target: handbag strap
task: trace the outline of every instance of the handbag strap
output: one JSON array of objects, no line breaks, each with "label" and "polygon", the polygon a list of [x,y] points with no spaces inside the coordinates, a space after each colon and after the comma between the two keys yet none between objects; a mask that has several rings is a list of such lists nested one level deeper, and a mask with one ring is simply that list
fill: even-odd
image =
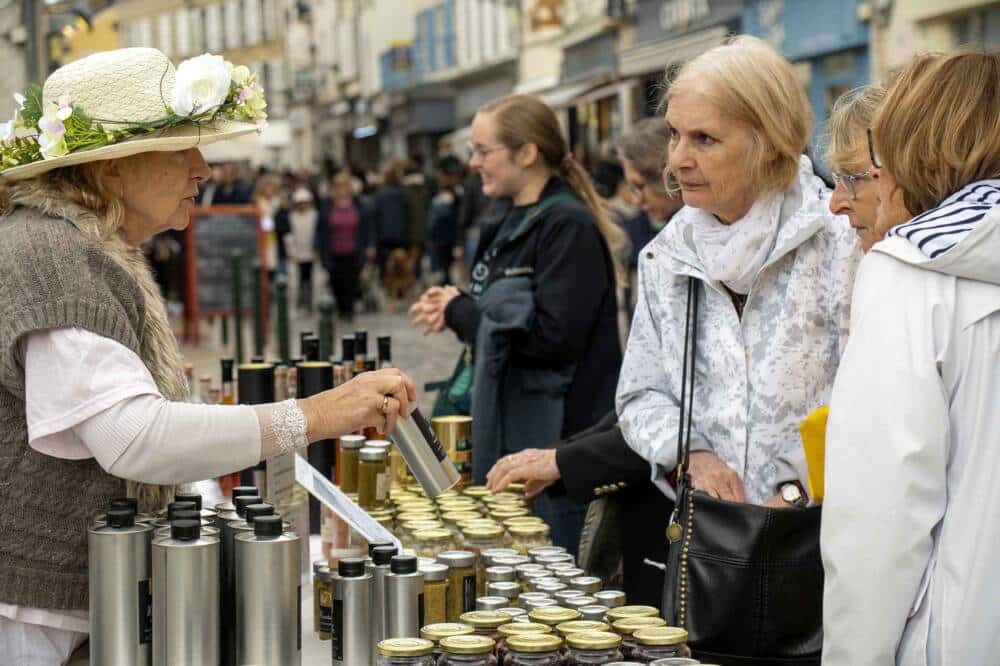
[{"label": "handbag strap", "polygon": [[677,479],[678,489],[687,483],[687,471],[689,467],[690,451],[690,439],[694,394],[698,310],[699,306],[699,280],[689,275],[685,322],[681,398],[677,442]]}]

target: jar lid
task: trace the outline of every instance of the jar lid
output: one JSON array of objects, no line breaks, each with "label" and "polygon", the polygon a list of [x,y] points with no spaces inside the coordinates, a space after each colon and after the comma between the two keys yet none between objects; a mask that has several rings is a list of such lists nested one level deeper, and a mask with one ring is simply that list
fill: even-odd
[{"label": "jar lid", "polygon": [[516,599],[520,593],[521,587],[517,582],[509,581],[497,581],[488,583],[487,588],[487,592],[493,596],[499,596],[508,599]]},{"label": "jar lid", "polygon": [[479,498],[487,496],[491,494],[489,490],[485,486],[479,485],[468,486],[462,490],[462,494],[468,496],[468,497]]},{"label": "jar lid", "polygon": [[510,492],[522,495],[525,493],[526,485],[525,483],[521,483],[512,483],[507,486],[507,488]]},{"label": "jar lid", "polygon": [[511,556],[494,556],[493,561],[494,565],[515,567],[523,564],[530,563],[530,558],[522,555],[513,555]]},{"label": "jar lid", "polygon": [[540,608],[549,607],[558,607],[559,603],[555,600],[550,598],[532,599],[518,598],[518,603],[529,612]]},{"label": "jar lid", "polygon": [[494,528],[503,529],[489,518],[476,518],[456,521],[455,525],[464,533],[467,529],[484,528]]},{"label": "jar lid", "polygon": [[552,545],[554,546],[541,546],[533,548],[528,551],[528,555],[532,557],[532,558],[544,555],[560,554],[567,553],[566,547]]},{"label": "jar lid", "polygon": [[438,554],[437,559],[438,562],[452,568],[462,568],[473,567],[475,564],[475,554],[468,551],[446,551]]},{"label": "jar lid", "polygon": [[423,519],[421,520],[410,520],[401,522],[401,526],[404,530],[412,533],[418,531],[443,529],[444,525],[441,521],[433,519]]},{"label": "jar lid", "polygon": [[441,512],[452,513],[460,512],[464,513],[468,513],[475,517],[482,517],[474,503],[470,501],[469,502],[448,501],[435,504]]},{"label": "jar lid", "polygon": [[546,525],[545,521],[535,516],[515,516],[517,517],[504,518],[500,521],[503,526],[509,529],[516,526],[531,526]]},{"label": "jar lid", "polygon": [[509,650],[522,653],[535,653],[554,652],[560,649],[562,645],[562,640],[558,637],[550,634],[534,633],[527,633],[513,636],[507,640],[507,646]]},{"label": "jar lid", "polygon": [[530,515],[530,511],[526,508],[495,504],[490,512],[495,518],[499,519],[526,516]]},{"label": "jar lid", "polygon": [[371,461],[378,462],[386,460],[387,456],[387,452],[384,448],[364,446],[360,451],[360,461]]},{"label": "jar lid", "polygon": [[512,567],[504,566],[494,566],[485,568],[486,580],[490,582],[511,582],[516,580],[516,572]]},{"label": "jar lid", "polygon": [[446,511],[441,514],[441,517],[447,522],[452,523],[456,523],[460,521],[480,519],[480,513],[473,511],[467,511],[461,510],[459,511]]},{"label": "jar lid", "polygon": [[598,601],[610,608],[620,607],[624,605],[626,597],[624,592],[619,590],[603,590],[593,594]]},{"label": "jar lid", "polygon": [[534,622],[538,622],[554,626],[566,622],[578,620],[582,617],[578,610],[557,606],[549,606],[532,610],[529,614],[529,618]]},{"label": "jar lid", "polygon": [[566,607],[579,608],[596,604],[598,602],[593,596],[586,596],[573,597],[564,601]]},{"label": "jar lid", "polygon": [[510,598],[503,596],[481,596],[476,599],[476,604],[477,610],[498,610],[508,606],[510,602]]},{"label": "jar lid", "polygon": [[565,637],[566,643],[571,647],[581,649],[610,649],[617,648],[622,643],[622,637],[614,633],[602,631],[593,631],[591,632],[579,632],[571,633]]},{"label": "jar lid", "polygon": [[626,618],[633,617],[657,617],[660,611],[655,607],[643,605],[626,605],[611,609],[608,614],[608,619],[612,622]]},{"label": "jar lid", "polygon": [[392,448],[392,442],[385,440],[377,440],[371,439],[366,441],[366,446],[380,447],[385,448]]},{"label": "jar lid", "polygon": [[450,540],[452,536],[452,532],[450,530],[439,528],[433,528],[429,529],[422,529],[414,531],[413,536],[416,539],[420,541],[429,541],[433,542],[446,541]]},{"label": "jar lid", "polygon": [[366,439],[360,435],[344,435],[339,438],[341,449],[347,449],[351,450],[356,449],[360,449],[364,447]]},{"label": "jar lid", "polygon": [[414,511],[405,511],[397,514],[396,518],[401,524],[416,520],[438,520],[436,514],[430,511],[422,511],[418,512]]},{"label": "jar lid", "polygon": [[423,656],[432,654],[434,649],[434,643],[427,639],[415,638],[394,638],[381,641],[378,645],[378,652],[384,656]]},{"label": "jar lid", "polygon": [[607,624],[603,622],[587,620],[576,620],[562,623],[556,626],[556,630],[564,636],[581,631],[611,631],[611,627]]},{"label": "jar lid", "polygon": [[[554,595],[554,593],[565,590],[567,586],[564,584],[556,582],[538,582],[535,587],[536,591]],[[540,580],[546,580],[545,578]]]},{"label": "jar lid", "polygon": [[609,609],[606,605],[595,604],[593,605],[578,607],[584,619],[591,620],[603,621]]},{"label": "jar lid", "polygon": [[688,638],[688,632],[682,628],[666,626],[650,627],[637,630],[633,635],[637,643],[645,645],[661,646],[670,645],[677,645],[685,643]]},{"label": "jar lid", "polygon": [[446,565],[433,562],[435,563],[420,563],[418,568],[420,572],[424,574],[424,578],[425,582],[434,582],[447,580],[447,575],[449,570]]},{"label": "jar lid", "polygon": [[550,527],[546,525],[521,524],[519,525],[513,525],[508,527],[508,530],[512,536],[528,537],[549,535],[550,531]]},{"label": "jar lid", "polygon": [[553,572],[555,576],[561,579],[571,579],[580,577],[584,576],[585,572],[581,569],[575,568],[573,569],[568,569],[560,570]]},{"label": "jar lid", "polygon": [[503,528],[499,526],[480,525],[476,525],[463,528],[462,531],[466,537],[477,538],[496,538],[502,536],[503,532]]},{"label": "jar lid", "polygon": [[483,496],[483,501],[489,503],[502,503],[508,501],[522,502],[523,498],[515,493],[507,492],[500,492],[495,494],[487,494]]},{"label": "jar lid", "polygon": [[459,623],[434,623],[421,628],[420,632],[422,638],[434,641],[439,641],[447,637],[465,635],[474,633],[474,628],[468,625]]},{"label": "jar lid", "polygon": [[[666,626],[666,621],[660,617],[632,617],[613,621],[612,625],[615,632],[624,635],[631,635],[635,632],[641,629]],[[608,614],[610,620],[610,610]]]},{"label": "jar lid", "polygon": [[503,636],[508,637],[516,635],[531,634],[549,634],[554,630],[551,626],[544,624],[532,622],[512,622],[499,627],[499,633]]},{"label": "jar lid", "polygon": [[514,567],[515,571],[519,573],[531,571],[542,572],[546,571],[544,566],[539,564],[527,562],[518,565]]},{"label": "jar lid", "polygon": [[518,607],[508,607],[499,610],[499,612],[503,613],[514,619],[518,624],[525,624],[527,619],[527,611]]},{"label": "jar lid", "polygon": [[460,616],[460,622],[478,628],[497,628],[512,621],[511,616],[495,610],[489,610],[485,611],[472,611],[464,613]]},{"label": "jar lid", "polygon": [[579,590],[565,589],[551,594],[554,598],[560,601],[564,601],[569,599],[578,597],[585,596],[585,593]]}]

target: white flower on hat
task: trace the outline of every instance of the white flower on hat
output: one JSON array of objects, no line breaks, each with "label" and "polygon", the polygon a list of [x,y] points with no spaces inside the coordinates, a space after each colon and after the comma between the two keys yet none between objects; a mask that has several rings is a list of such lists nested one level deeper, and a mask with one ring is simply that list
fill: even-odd
[{"label": "white flower on hat", "polygon": [[172,94],[171,105],[173,112],[180,116],[200,115],[214,112],[225,102],[230,91],[233,66],[220,56],[207,53],[184,61],[177,67],[175,83]]},{"label": "white flower on hat", "polygon": [[38,122],[38,127],[41,132],[38,138],[40,152],[43,158],[48,159],[65,155],[69,152],[65,139],[66,128],[64,122],[72,115],[73,111],[69,98],[65,96],[54,102],[46,102],[44,115]]}]

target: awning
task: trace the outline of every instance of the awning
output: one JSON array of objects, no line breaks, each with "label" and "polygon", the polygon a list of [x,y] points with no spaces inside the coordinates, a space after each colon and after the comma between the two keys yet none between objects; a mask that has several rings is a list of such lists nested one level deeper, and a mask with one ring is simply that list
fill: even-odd
[{"label": "awning", "polygon": [[577,100],[581,96],[605,82],[603,78],[596,80],[591,79],[574,83],[569,83],[538,93],[538,97],[550,107],[557,110],[566,108],[573,105]]},{"label": "awning", "polygon": [[641,45],[621,52],[619,59],[619,69],[622,76],[635,76],[653,72],[664,72],[672,64],[681,64],[724,42],[728,33],[728,27],[721,25],[682,35],[678,37]]}]

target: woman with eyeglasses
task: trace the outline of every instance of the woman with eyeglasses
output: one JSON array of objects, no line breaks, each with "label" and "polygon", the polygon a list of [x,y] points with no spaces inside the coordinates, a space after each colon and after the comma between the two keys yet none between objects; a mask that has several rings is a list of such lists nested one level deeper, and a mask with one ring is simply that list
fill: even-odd
[{"label": "woman with eyeglasses", "polygon": [[827,127],[827,143],[826,160],[831,169],[836,186],[831,195],[829,206],[832,213],[847,216],[858,237],[865,252],[870,251],[873,245],[883,239],[887,230],[879,224],[876,213],[878,205],[877,190],[878,169],[872,164],[869,154],[866,131],[885,95],[885,89],[876,83],[850,91],[837,100],[831,112]]},{"label": "woman with eyeglasses", "polygon": [[851,337],[835,380],[827,431],[822,546],[825,574],[824,666],[995,664],[1000,653],[1000,570],[997,547],[1000,538],[1000,244],[1000,51],[918,56],[898,77],[871,123],[871,161],[878,169],[878,223],[890,231],[861,264],[854,293]]},{"label": "woman with eyeglasses", "polygon": [[[485,194],[501,201],[484,215],[478,251],[472,260],[470,292],[461,294],[455,287],[432,288],[411,308],[415,325],[424,325],[426,333],[451,329],[469,349],[473,360],[473,481],[481,485],[496,461],[529,448],[548,448],[566,437],[593,425],[611,410],[621,357],[617,313],[615,257],[627,241],[624,232],[610,220],[585,170],[570,154],[554,111],[533,96],[515,95],[497,100],[480,109],[472,124],[471,166],[480,171]],[[551,524],[553,542],[576,552],[586,506],[547,492],[535,498],[535,510]]]}]

